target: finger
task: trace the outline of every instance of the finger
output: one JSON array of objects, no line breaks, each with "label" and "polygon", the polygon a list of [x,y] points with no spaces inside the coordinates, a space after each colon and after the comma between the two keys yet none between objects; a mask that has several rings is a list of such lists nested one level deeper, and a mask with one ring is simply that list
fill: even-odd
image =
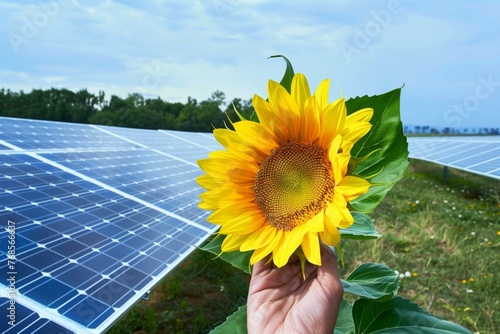
[{"label": "finger", "polygon": [[333,251],[330,247],[326,245],[321,243],[320,246],[321,251],[322,265],[318,269],[318,279],[332,279],[340,283],[340,278],[339,276],[336,257]]},{"label": "finger", "polygon": [[257,276],[261,274],[265,271],[272,269],[272,261],[268,261],[270,260],[270,256],[267,256],[267,257],[258,262],[253,265],[251,275],[252,277]]}]

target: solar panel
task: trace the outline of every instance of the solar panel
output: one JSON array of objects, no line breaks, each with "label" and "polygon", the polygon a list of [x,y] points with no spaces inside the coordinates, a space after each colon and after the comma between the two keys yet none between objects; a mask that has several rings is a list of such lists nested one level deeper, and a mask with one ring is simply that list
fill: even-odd
[{"label": "solar panel", "polygon": [[201,172],[195,162],[219,147],[211,134],[145,130],[40,121],[0,117],[0,225],[0,240],[15,240],[15,257],[5,243],[0,244],[0,306],[3,319],[12,316],[11,301],[15,301],[14,321],[0,321],[0,333],[101,333],[111,326],[117,319],[212,233],[217,229],[206,221],[207,212],[200,210],[197,206],[200,189],[194,180]]},{"label": "solar panel", "polygon": [[498,179],[500,179],[500,136],[450,136],[448,137],[408,137],[409,153],[409,158],[424,160],[450,167]]}]

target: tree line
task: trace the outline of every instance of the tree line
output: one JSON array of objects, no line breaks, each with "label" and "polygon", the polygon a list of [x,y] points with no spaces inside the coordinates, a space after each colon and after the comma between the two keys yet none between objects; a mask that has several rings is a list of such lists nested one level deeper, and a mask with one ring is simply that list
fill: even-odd
[{"label": "tree line", "polygon": [[[107,100],[104,92],[100,91],[96,94],[91,93],[84,89],[74,92],[64,88],[52,88],[47,90],[35,89],[28,93],[0,89],[0,116],[67,122],[115,126],[148,129],[161,129],[206,132],[211,132],[213,128],[232,127],[229,120],[238,120],[235,108],[247,119],[253,114],[253,107],[250,99],[246,100],[236,98],[228,102],[223,92],[216,91],[207,99],[200,102],[190,96],[185,103],[164,101],[160,98],[144,98],[141,94],[133,93],[124,98],[113,95]],[[405,126],[403,131],[407,134],[447,135],[468,134],[476,135],[480,134],[499,135],[499,128],[486,128],[456,129],[448,127],[440,128],[425,126]]]},{"label": "tree line", "polygon": [[235,107],[244,117],[249,118],[253,111],[251,100],[243,100],[238,97],[227,103],[224,92],[216,91],[207,99],[200,102],[193,98],[189,97],[186,103],[164,101],[160,98],[145,98],[140,94],[136,93],[130,94],[125,98],[113,95],[107,100],[104,91],[94,94],[83,89],[76,92],[63,88],[52,88],[47,90],[35,89],[28,93],[22,91],[14,92],[8,89],[0,89],[0,116],[56,121],[115,126],[148,129],[161,129],[206,132],[211,132],[214,128],[231,127],[229,119],[236,121],[238,117],[234,111]]}]

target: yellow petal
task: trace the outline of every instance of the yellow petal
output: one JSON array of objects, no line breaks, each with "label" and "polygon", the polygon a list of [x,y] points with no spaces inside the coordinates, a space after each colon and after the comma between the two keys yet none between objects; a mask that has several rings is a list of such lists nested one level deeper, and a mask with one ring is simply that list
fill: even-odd
[{"label": "yellow petal", "polygon": [[354,142],[356,142],[369,132],[372,126],[372,124],[368,122],[358,122],[352,127],[348,128],[346,127],[347,130],[342,132],[343,139],[348,142],[356,143]]},{"label": "yellow petal", "polygon": [[252,233],[262,226],[266,223],[265,217],[262,215],[257,213],[252,215],[244,216],[240,219],[235,219],[227,222],[223,224],[219,232],[221,234],[227,234],[225,235],[234,234],[248,234]]},{"label": "yellow petal", "polygon": [[[343,195],[339,192],[335,192],[333,202],[327,204],[325,211],[325,215],[330,219],[330,222],[334,223],[337,227],[344,228],[351,226],[354,220],[352,216],[347,208],[347,204],[345,199]],[[325,219],[325,228],[326,226],[326,217]]]},{"label": "yellow petal", "polygon": [[324,231],[324,211],[321,211],[312,218],[311,219],[307,221],[307,230],[311,232],[320,232]]},{"label": "yellow petal", "polygon": [[280,242],[283,236],[283,232],[282,230],[278,230],[277,229],[276,234],[270,243],[266,245],[255,250],[252,255],[250,259],[250,264],[252,265],[258,262],[263,259],[271,253],[279,242]]},{"label": "yellow petal", "polygon": [[338,184],[343,178],[346,174],[348,169],[348,164],[351,157],[350,154],[346,153],[340,153],[336,155],[335,160],[332,161],[332,165],[334,169],[334,171],[335,183]]},{"label": "yellow petal", "polygon": [[234,187],[229,184],[229,185],[210,190],[204,193],[200,194],[201,201],[199,207],[204,209],[211,210],[217,210],[234,204],[238,202],[248,202],[252,200],[246,196],[238,194],[235,190]]},{"label": "yellow petal", "polygon": [[342,136],[339,134],[335,136],[328,149],[329,159],[330,161],[334,161],[336,159],[336,155],[338,154],[342,140]]},{"label": "yellow petal", "polygon": [[198,184],[199,185],[204,188],[209,190],[215,188],[219,187],[226,183],[226,179],[224,178],[217,178],[212,176],[212,175],[205,174],[200,176],[199,176],[195,179]]},{"label": "yellow petal", "polygon": [[267,88],[268,100],[271,105],[275,104],[277,102],[274,100],[275,96],[275,91],[280,87],[282,87],[279,83],[273,80],[270,80],[269,79]]},{"label": "yellow petal", "polygon": [[240,247],[241,243],[244,241],[246,236],[238,235],[228,235],[228,237],[227,235],[222,243],[221,248],[222,253],[223,252],[228,252],[237,251]]},{"label": "yellow petal", "polygon": [[320,147],[328,148],[331,142],[337,134],[341,133],[341,132],[344,127],[347,112],[344,99],[338,99],[327,106],[322,112],[320,116],[321,122]]},{"label": "yellow petal", "polygon": [[207,221],[216,224],[222,224],[228,221],[236,219],[242,219],[254,215],[260,215],[261,213],[260,209],[256,203],[250,202],[248,203],[236,203],[228,207],[223,208],[213,212],[207,217]]},{"label": "yellow petal", "polygon": [[275,248],[273,252],[273,262],[278,268],[282,267],[287,264],[290,257],[292,255],[302,242],[304,235],[307,231],[306,224],[302,224],[294,228],[293,230],[284,232],[284,235],[281,241]]},{"label": "yellow petal", "polygon": [[328,103],[329,88],[330,84],[330,80],[328,79],[324,79],[318,86],[314,95],[319,104],[320,110],[322,110],[327,107]]},{"label": "yellow petal", "polygon": [[319,112],[320,108],[315,97],[313,96],[306,100],[304,106],[301,111],[301,126],[300,139],[302,142],[311,143],[315,142],[318,138],[320,134],[320,125]]},{"label": "yellow petal", "polygon": [[276,235],[277,230],[273,227],[269,225],[265,224],[265,225],[258,228],[254,233],[250,234],[242,244],[239,250],[243,252],[258,249],[256,248],[261,248],[267,245],[273,241]]},{"label": "yellow petal", "polygon": [[332,246],[336,246],[339,244],[340,240],[340,233],[337,227],[330,221],[328,217],[325,217],[325,231],[321,233],[320,232],[320,237],[323,242],[327,245]]},{"label": "yellow petal", "polygon": [[298,141],[299,137],[299,133],[301,124],[299,108],[292,96],[288,93],[284,87],[278,86],[274,92],[273,102],[272,104],[277,114],[277,118],[280,122],[279,126],[280,125],[286,127],[288,130],[288,140],[292,142]]},{"label": "yellow petal", "polygon": [[252,147],[248,147],[244,141],[239,137],[237,133],[231,130],[227,129],[215,129],[213,132],[215,139],[235,156],[245,160],[251,161],[255,160],[256,154]]},{"label": "yellow petal", "polygon": [[321,258],[320,247],[319,243],[318,234],[313,232],[309,232],[305,234],[302,242],[301,247],[306,257],[309,262],[316,265],[321,266]]},{"label": "yellow petal", "polygon": [[293,76],[291,87],[291,94],[300,110],[304,105],[306,100],[311,96],[309,86],[306,78],[302,73],[298,73]]},{"label": "yellow petal", "polygon": [[372,108],[365,108],[357,111],[347,116],[346,121],[346,125],[351,124],[355,122],[365,122],[369,121],[372,117],[374,112]]},{"label": "yellow petal", "polygon": [[335,190],[343,194],[347,202],[352,200],[367,192],[370,186],[369,182],[359,177],[353,176],[345,176],[340,183],[336,186]]},{"label": "yellow petal", "polygon": [[271,150],[273,149],[278,145],[274,139],[274,135],[265,127],[262,124],[251,121],[240,121],[233,124],[237,134],[247,143],[246,146],[259,148],[266,156],[269,155]]},{"label": "yellow petal", "polygon": [[252,99],[252,104],[258,117],[260,123],[265,126],[270,128],[272,125],[272,119],[271,117],[273,112],[270,104],[264,99],[256,94],[255,94]]}]

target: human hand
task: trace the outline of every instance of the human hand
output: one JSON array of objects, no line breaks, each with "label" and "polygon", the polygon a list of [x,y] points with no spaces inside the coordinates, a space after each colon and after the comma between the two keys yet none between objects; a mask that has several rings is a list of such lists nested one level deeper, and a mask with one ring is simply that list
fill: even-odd
[{"label": "human hand", "polygon": [[274,266],[272,261],[266,265],[267,259],[262,260],[254,265],[249,290],[247,305],[247,325],[248,333],[268,334],[283,333],[313,333],[318,334],[325,333],[332,334],[334,329],[343,293],[343,288],[338,273],[336,259],[332,250],[327,246],[321,244],[322,266],[317,266],[307,262],[305,266],[305,281],[302,274],[299,258],[295,254],[290,260],[288,264],[281,268]]}]

